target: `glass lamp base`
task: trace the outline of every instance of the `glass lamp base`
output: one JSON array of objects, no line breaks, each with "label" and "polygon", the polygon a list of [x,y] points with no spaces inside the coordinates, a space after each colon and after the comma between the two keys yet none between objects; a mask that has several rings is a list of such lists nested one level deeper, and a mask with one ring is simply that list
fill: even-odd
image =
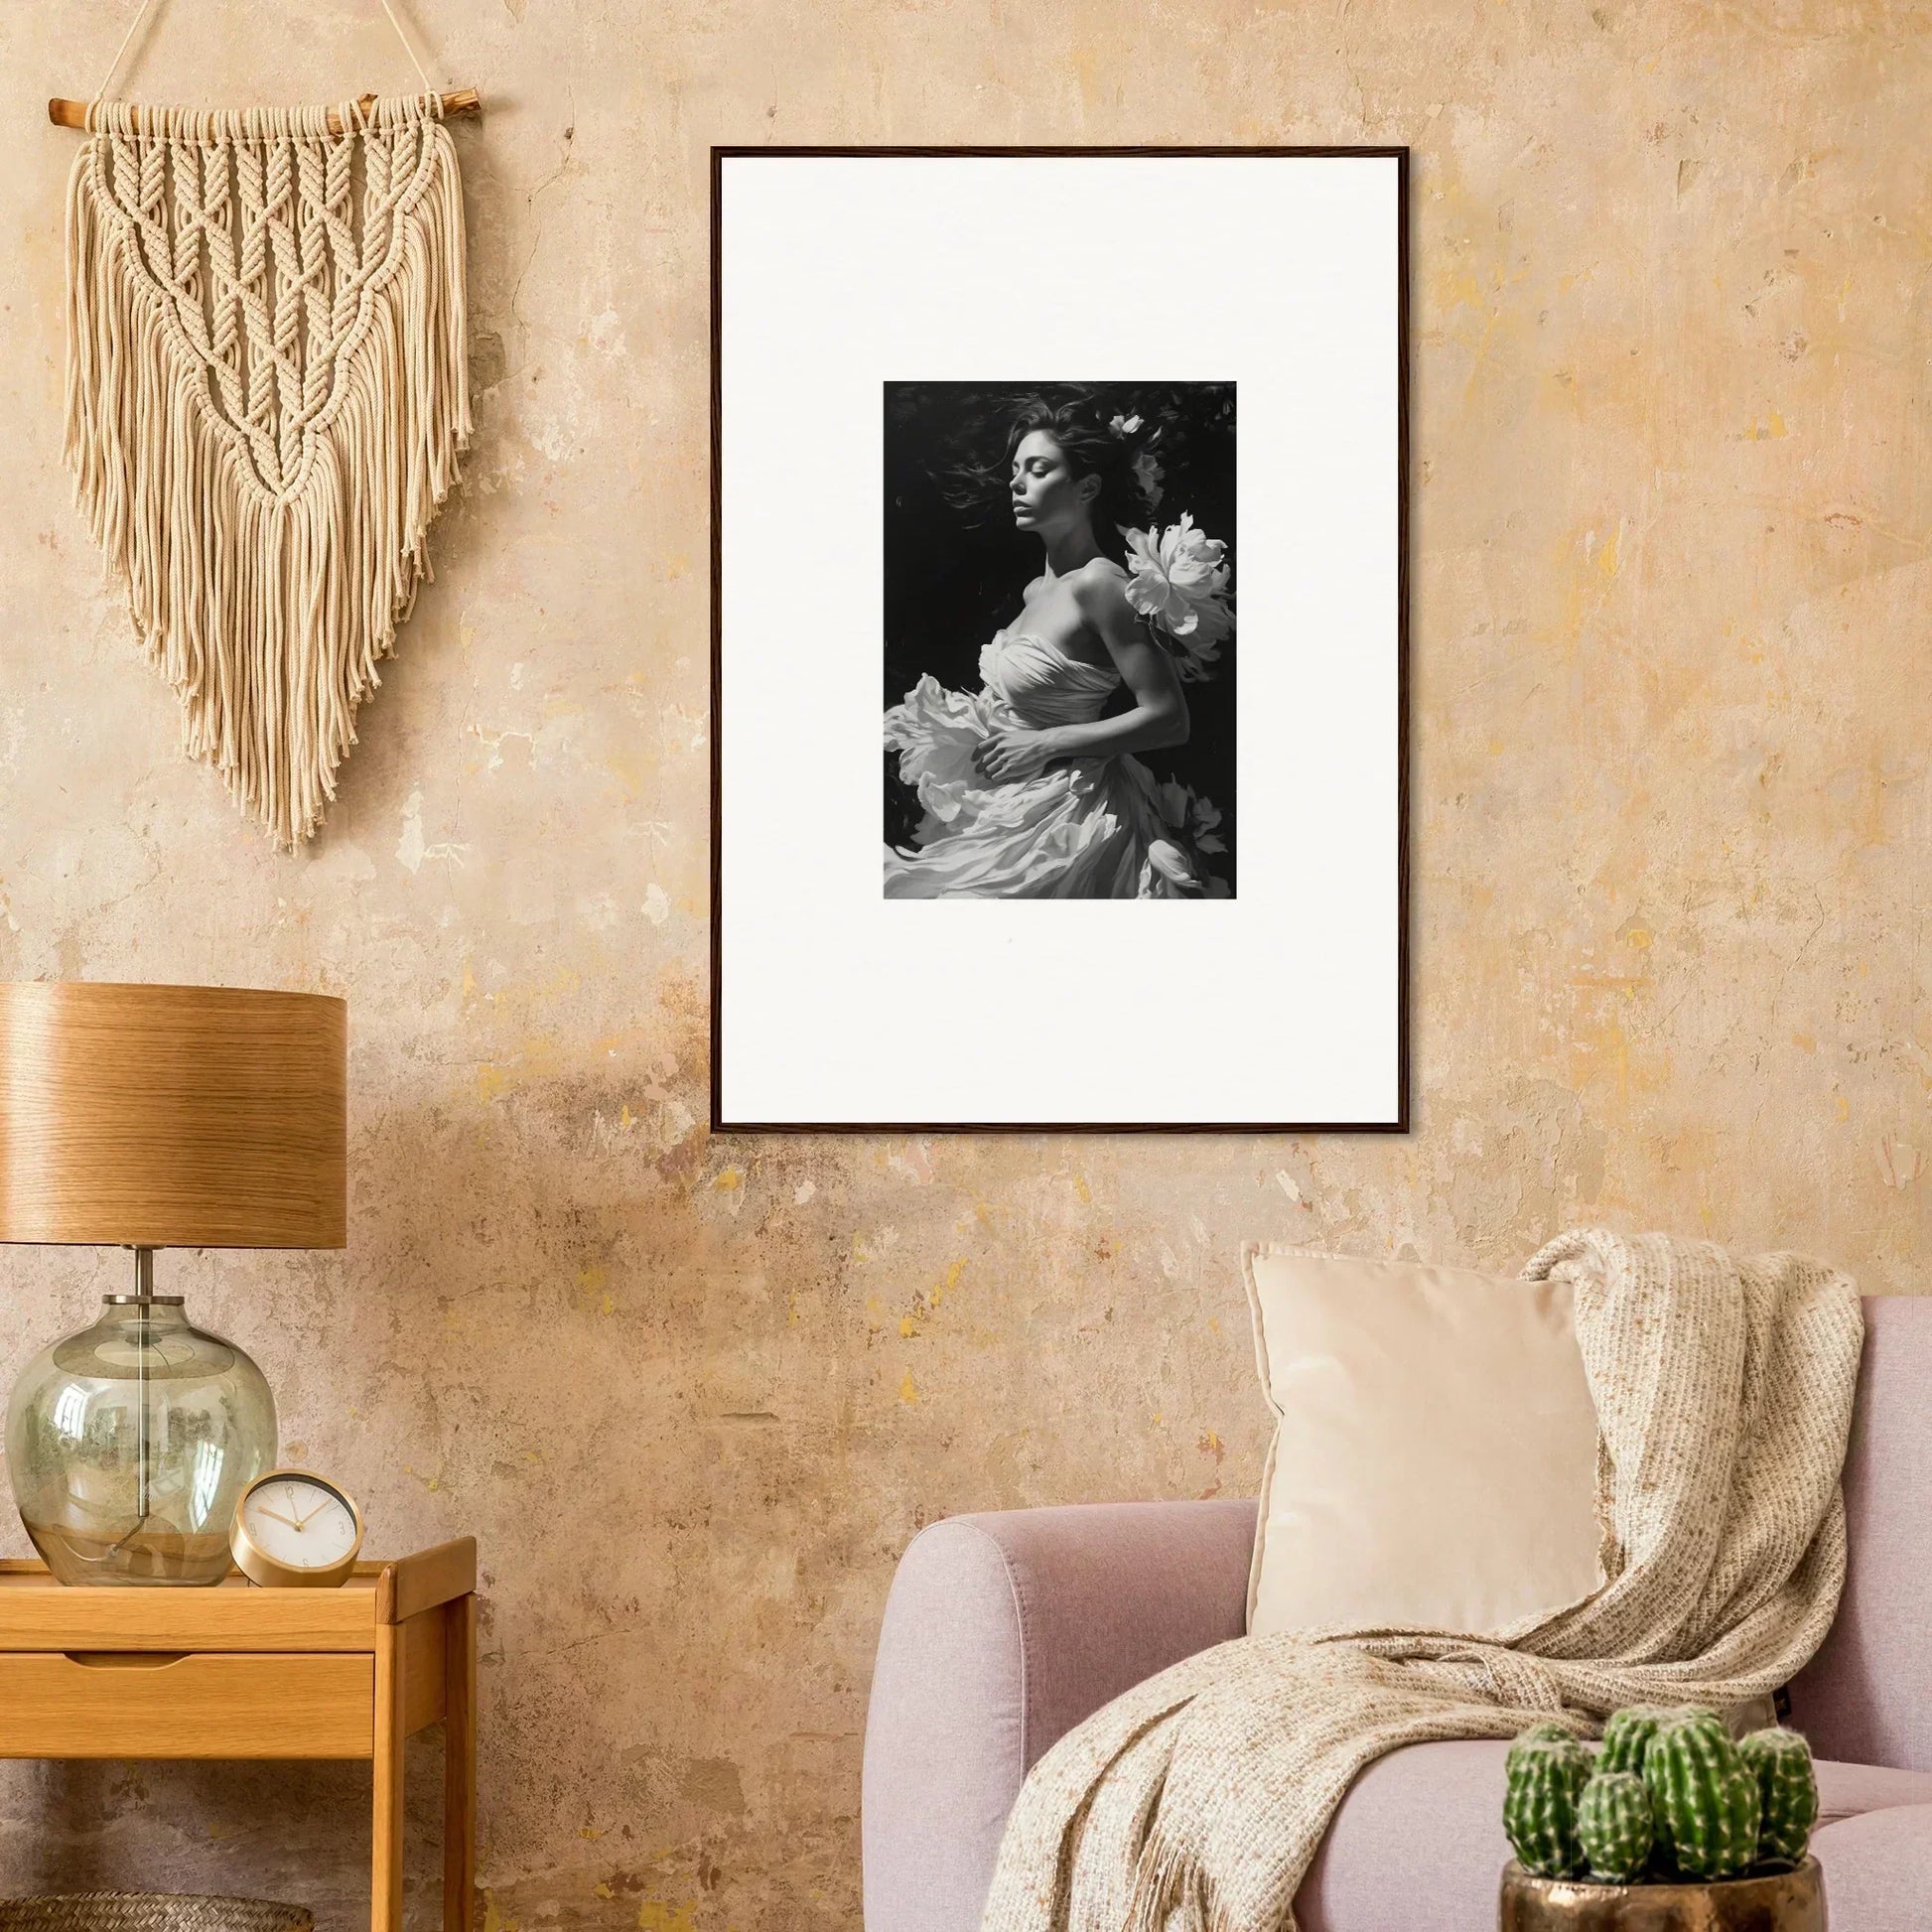
[{"label": "glass lamp base", "polygon": [[220,1583],[230,1569],[229,1529],[241,1489],[276,1463],[277,1428],[273,1398],[257,1366],[235,1345],[192,1327],[178,1298],[111,1297],[94,1326],[54,1344],[25,1369],[7,1402],[6,1439],[10,1473],[23,1525],[54,1576],[65,1585],[205,1586]]},{"label": "glass lamp base", "polygon": [[109,1541],[100,1533],[33,1522],[22,1515],[27,1532],[55,1579],[66,1585],[112,1586],[207,1586],[220,1583],[232,1566],[228,1535],[206,1533],[198,1536],[160,1532]]}]

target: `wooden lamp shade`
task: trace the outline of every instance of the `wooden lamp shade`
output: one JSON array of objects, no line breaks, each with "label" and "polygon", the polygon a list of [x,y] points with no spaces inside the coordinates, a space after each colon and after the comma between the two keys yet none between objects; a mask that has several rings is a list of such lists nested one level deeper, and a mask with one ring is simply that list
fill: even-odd
[{"label": "wooden lamp shade", "polygon": [[151,1247],[332,1248],[346,1243],[346,1012],[344,1000],[318,995],[227,988],[38,982],[0,984],[0,1241]]}]

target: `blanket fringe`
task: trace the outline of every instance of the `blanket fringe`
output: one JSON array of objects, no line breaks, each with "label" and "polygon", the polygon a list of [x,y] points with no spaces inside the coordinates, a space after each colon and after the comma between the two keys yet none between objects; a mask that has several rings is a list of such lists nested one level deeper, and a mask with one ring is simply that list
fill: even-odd
[{"label": "blanket fringe", "polygon": [[1164,1836],[1157,1825],[1142,1851],[1122,1932],[1240,1932],[1230,1914],[1217,1907],[1205,1872],[1187,1848]]}]

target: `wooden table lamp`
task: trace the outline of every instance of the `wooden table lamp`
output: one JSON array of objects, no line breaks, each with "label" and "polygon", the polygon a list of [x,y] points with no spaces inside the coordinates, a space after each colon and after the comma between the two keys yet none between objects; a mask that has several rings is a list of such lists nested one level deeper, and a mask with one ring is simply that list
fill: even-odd
[{"label": "wooden table lamp", "polygon": [[36,1546],[63,1582],[173,1584],[216,1583],[228,1568],[228,1522],[239,1490],[277,1459],[274,1402],[258,1369],[238,1347],[189,1326],[178,1296],[154,1295],[153,1254],[158,1247],[343,1248],[346,1240],[346,1010],[340,998],[231,988],[38,982],[0,984],[0,1242],[129,1246],[135,1255],[133,1294],[111,1297],[95,1327],[55,1344],[22,1373],[7,1407],[7,1451],[16,1500]]}]

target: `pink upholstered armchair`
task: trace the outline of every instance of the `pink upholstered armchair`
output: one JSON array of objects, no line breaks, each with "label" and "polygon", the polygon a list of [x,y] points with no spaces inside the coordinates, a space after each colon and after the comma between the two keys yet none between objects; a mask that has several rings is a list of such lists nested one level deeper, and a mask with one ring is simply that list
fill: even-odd
[{"label": "pink upholstered armchair", "polygon": [[[1070,1506],[962,1517],[931,1525],[907,1549],[890,1593],[875,1670],[865,1753],[863,1804],[865,1932],[976,1932],[1007,1814],[1031,1764],[1068,1729],[1119,1692],[1198,1649],[1242,1634],[1255,1510],[1249,1501]],[[1870,1300],[1857,1419],[1846,1478],[1853,1555],[1846,1592],[1829,1642],[1791,1689],[1792,1721],[1813,1739],[1824,1811],[1813,1846],[1825,1868],[1833,1932],[1924,1932],[1932,1923],[1932,1300]],[[1372,1765],[1349,1794],[1297,1899],[1302,1932],[1465,1932],[1493,1921],[1498,1872],[1510,1854],[1501,1830],[1503,1744],[1471,1741],[1414,1745]]]}]

